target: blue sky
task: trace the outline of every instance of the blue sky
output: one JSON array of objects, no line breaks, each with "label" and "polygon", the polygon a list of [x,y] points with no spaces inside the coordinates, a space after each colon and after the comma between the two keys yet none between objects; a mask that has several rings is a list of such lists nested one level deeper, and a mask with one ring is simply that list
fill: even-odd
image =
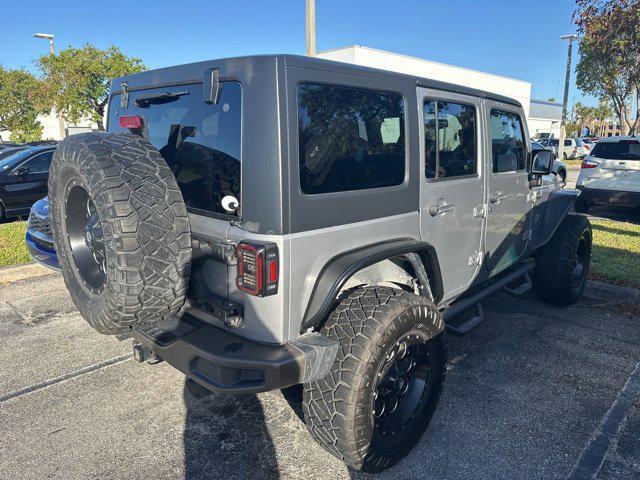
[{"label": "blue sky", "polygon": [[[114,44],[127,54],[141,57],[149,69],[207,59],[258,53],[288,53],[303,54],[305,49],[304,0],[259,1],[237,0],[228,1],[208,0],[151,1],[141,0],[99,2],[83,1],[0,0],[0,11],[4,20],[0,29],[0,63],[6,67],[25,67],[35,71],[33,61],[48,49],[47,41],[31,38],[33,32],[55,33],[57,49],[91,43],[103,48]],[[358,44],[521,79],[532,82],[534,98],[561,98],[566,58],[566,43],[558,38],[575,30],[570,20],[574,0],[437,0],[368,0],[316,0],[318,50]],[[569,103],[581,96],[572,79]]]}]

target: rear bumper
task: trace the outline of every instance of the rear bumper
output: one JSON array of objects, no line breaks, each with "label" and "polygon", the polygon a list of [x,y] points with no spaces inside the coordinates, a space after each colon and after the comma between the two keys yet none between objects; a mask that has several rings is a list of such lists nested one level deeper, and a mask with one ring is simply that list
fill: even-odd
[{"label": "rear bumper", "polygon": [[614,190],[585,188],[584,186],[577,186],[576,188],[582,192],[579,198],[580,201],[589,204],[609,204],[614,205],[636,207],[640,206],[640,192],[634,192]]},{"label": "rear bumper", "polygon": [[260,343],[240,337],[220,328],[202,322],[186,313],[175,325],[166,329],[133,330],[132,336],[158,356],[204,387],[214,392],[231,394],[264,392],[318,379],[327,374],[337,353],[338,344],[318,334],[307,334],[292,342],[281,345]]}]

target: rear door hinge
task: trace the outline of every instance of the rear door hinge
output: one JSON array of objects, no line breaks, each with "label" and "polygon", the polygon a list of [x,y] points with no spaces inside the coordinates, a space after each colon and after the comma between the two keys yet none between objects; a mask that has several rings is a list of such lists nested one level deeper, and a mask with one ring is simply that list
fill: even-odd
[{"label": "rear door hinge", "polygon": [[483,264],[484,254],[483,252],[479,251],[471,255],[468,260],[468,265],[476,265],[476,264],[480,266]]},{"label": "rear door hinge", "polygon": [[128,107],[129,97],[129,93],[128,84],[125,82],[121,84],[121,88],[120,107],[122,109],[127,109]]},{"label": "rear door hinge", "polygon": [[476,205],[473,209],[473,216],[476,217],[484,218],[487,216],[488,206],[487,204],[479,204],[481,205]]}]

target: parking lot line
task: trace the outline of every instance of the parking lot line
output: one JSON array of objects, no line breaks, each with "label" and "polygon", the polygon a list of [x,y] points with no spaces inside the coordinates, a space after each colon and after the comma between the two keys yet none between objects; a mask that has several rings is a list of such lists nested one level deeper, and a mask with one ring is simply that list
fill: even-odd
[{"label": "parking lot line", "polygon": [[639,362],[607,412],[601,424],[586,446],[568,478],[570,480],[594,479],[602,466],[612,441],[619,433],[633,407],[635,401],[640,394],[640,362]]},{"label": "parking lot line", "polygon": [[60,376],[40,382],[34,384],[6,394],[0,397],[0,403],[3,403],[7,401],[42,389],[85,374],[89,373],[114,365],[121,363],[131,358],[131,354],[125,354],[108,360],[72,371]]}]

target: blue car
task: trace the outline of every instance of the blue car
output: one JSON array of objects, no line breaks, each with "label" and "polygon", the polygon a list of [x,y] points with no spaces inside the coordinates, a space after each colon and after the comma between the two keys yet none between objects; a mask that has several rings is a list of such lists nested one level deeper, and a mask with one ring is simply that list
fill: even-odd
[{"label": "blue car", "polygon": [[48,197],[45,197],[34,204],[31,208],[28,223],[26,237],[25,241],[32,258],[39,263],[52,269],[59,271],[57,255],[54,246],[53,236],[49,214],[49,206]]}]

